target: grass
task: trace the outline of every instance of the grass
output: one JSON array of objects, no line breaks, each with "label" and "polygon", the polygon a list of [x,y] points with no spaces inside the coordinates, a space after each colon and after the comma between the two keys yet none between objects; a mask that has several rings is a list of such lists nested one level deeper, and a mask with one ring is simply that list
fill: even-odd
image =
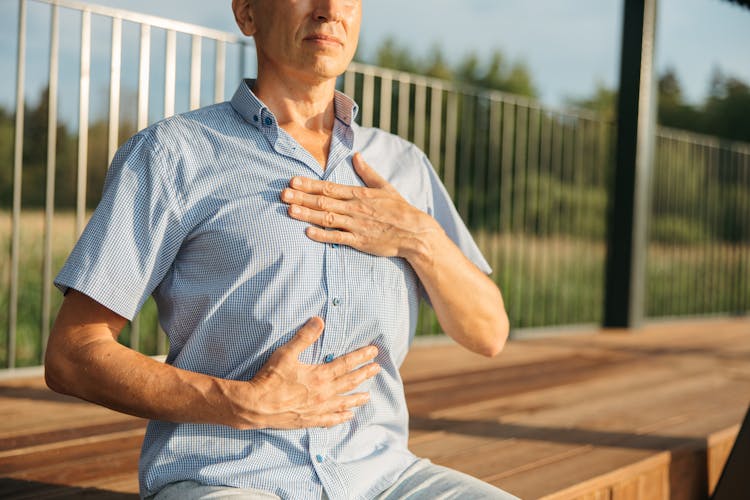
[{"label": "grass", "polygon": [[[541,238],[520,234],[498,234],[479,232],[474,236],[494,271],[493,277],[502,290],[512,326],[517,328],[600,322],[602,318],[606,248],[603,242],[559,236]],[[750,309],[750,244],[743,247],[704,241],[689,245],[652,244],[649,250],[647,285],[647,315],[653,317],[741,312]],[[40,211],[25,211],[20,226],[20,251],[16,367],[41,364],[42,281],[44,217]],[[0,247],[5,254],[0,260],[0,366],[7,366],[7,348],[9,308],[11,218],[9,213],[0,211]],[[74,214],[56,213],[53,226],[52,254],[53,276],[62,266],[76,239]],[[146,354],[156,354],[164,351],[165,341],[158,333],[156,309],[153,301],[149,301],[139,315],[140,336],[139,349]],[[434,313],[424,306],[418,326],[418,334],[425,335],[440,332]],[[63,296],[52,287],[51,319],[53,319]],[[130,345],[130,328],[122,333],[121,342]]]}]

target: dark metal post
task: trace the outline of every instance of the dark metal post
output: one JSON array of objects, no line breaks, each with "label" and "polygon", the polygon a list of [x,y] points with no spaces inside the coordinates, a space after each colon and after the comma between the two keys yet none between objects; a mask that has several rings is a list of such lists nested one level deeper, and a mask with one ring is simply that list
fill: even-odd
[{"label": "dark metal post", "polygon": [[657,0],[624,0],[623,36],[617,120],[616,167],[608,217],[608,241],[604,327],[638,327],[644,315],[646,257],[651,191],[655,131],[656,99],[653,65]]}]

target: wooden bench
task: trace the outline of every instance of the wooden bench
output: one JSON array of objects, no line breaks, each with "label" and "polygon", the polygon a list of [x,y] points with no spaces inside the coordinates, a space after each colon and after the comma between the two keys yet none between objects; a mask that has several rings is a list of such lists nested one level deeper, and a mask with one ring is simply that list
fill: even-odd
[{"label": "wooden bench", "polygon": [[[526,499],[630,499],[705,498],[716,484],[750,401],[750,320],[739,318],[652,325],[635,332],[612,331],[510,342],[499,358],[486,359],[444,342],[421,342],[413,348],[402,370],[411,416],[411,449],[417,454],[473,475]],[[137,462],[145,421],[49,392],[40,376],[3,380],[0,390],[0,498],[135,498]]]}]

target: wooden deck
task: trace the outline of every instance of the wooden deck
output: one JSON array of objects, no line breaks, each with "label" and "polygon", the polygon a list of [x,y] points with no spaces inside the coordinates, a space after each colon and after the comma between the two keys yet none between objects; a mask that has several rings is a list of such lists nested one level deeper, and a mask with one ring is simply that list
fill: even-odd
[{"label": "wooden deck", "polygon": [[[414,347],[402,370],[412,417],[411,448],[417,454],[484,479],[525,499],[682,499],[705,498],[716,483],[750,401],[750,319],[722,319],[652,325],[634,333],[612,331],[511,342],[499,357],[487,360],[449,344],[424,344]],[[39,376],[0,382],[0,498],[135,498],[137,460],[145,422],[50,392]]]}]

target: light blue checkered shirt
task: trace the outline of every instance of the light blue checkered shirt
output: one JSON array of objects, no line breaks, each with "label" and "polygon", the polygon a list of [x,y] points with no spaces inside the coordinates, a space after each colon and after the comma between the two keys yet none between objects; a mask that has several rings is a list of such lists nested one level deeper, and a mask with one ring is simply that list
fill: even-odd
[{"label": "light blue checkered shirt", "polygon": [[351,159],[356,150],[413,205],[435,217],[455,243],[483,272],[491,272],[425,155],[412,144],[377,129],[359,127],[354,121],[358,107],[341,92],[335,95],[335,122],[327,167],[324,171],[312,156],[278,125],[275,117],[251,91],[251,81],[242,82],[232,100],[167,119],[139,132],[117,152],[107,176],[102,200],[55,282],[60,289],[74,288],[130,320],[151,294],[157,303],[160,323],[171,341],[167,362],[184,369],[236,380],[250,380],[275,350],[286,343],[312,315],[325,319],[325,334],[299,358],[305,363],[322,363],[368,344],[378,345],[381,373],[357,389],[371,392],[371,402],[356,410],[353,421],[329,429],[277,430],[237,430],[224,426],[150,421],[143,446],[139,474],[142,496],[152,495],[169,483],[183,480],[266,490],[284,498],[320,498],[324,488],[330,499],[372,498],[393,483],[416,458],[407,450],[408,416],[399,369],[415,331],[421,286],[415,272],[404,259],[371,256],[348,247],[322,244],[305,237],[306,224],[290,218],[279,194],[293,176],[304,176],[351,185],[364,185],[353,169]]}]

